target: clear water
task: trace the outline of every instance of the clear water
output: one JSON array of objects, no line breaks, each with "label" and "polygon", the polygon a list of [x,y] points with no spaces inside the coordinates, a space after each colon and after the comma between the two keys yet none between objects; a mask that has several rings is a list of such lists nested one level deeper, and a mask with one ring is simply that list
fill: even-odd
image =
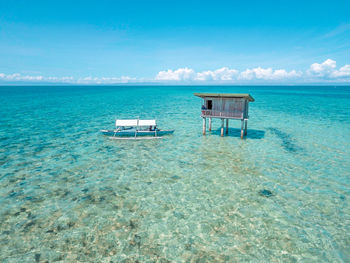
[{"label": "clear water", "polygon": [[[350,87],[164,87],[0,87],[0,262],[64,261],[69,262],[235,262],[239,261],[262,262],[350,262]],[[201,100],[193,96],[193,92],[250,92],[257,101],[250,104],[250,116],[247,139],[241,141],[238,121],[232,121],[228,137],[220,138],[218,119],[213,122],[213,133],[202,136],[202,121],[200,115]],[[160,128],[174,128],[176,133],[161,140],[125,141],[110,140],[99,133],[99,129],[112,128],[115,118],[137,118],[157,118]],[[263,190],[272,191],[272,196],[268,197],[261,194]]]}]

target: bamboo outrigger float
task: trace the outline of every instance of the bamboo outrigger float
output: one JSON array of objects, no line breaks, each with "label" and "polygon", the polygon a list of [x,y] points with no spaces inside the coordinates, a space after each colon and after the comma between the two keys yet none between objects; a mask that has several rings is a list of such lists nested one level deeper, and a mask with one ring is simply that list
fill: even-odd
[{"label": "bamboo outrigger float", "polygon": [[220,94],[214,93],[194,93],[194,95],[199,97],[203,99],[201,115],[203,119],[203,135],[207,134],[206,133],[206,118],[210,119],[209,120],[209,132],[212,128],[212,118],[217,118],[221,119],[221,136],[224,136],[224,122],[226,119],[226,134],[228,134],[229,119],[241,120],[241,139],[247,134],[247,124],[249,116],[248,114],[249,102],[254,102],[254,98],[248,94],[232,94],[224,93]]},{"label": "bamboo outrigger float", "polygon": [[160,138],[164,135],[171,134],[175,131],[173,130],[162,130],[158,129],[156,124],[156,120],[149,120],[131,119],[125,120],[117,119],[115,124],[117,129],[111,130],[101,130],[102,134],[109,136],[114,139],[151,139]]}]

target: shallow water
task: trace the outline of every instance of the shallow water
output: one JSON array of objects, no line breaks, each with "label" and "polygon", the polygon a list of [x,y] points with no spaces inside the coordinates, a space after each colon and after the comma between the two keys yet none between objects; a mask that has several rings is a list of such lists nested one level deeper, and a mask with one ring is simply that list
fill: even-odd
[{"label": "shallow water", "polygon": [[[67,262],[145,262],[150,261],[169,262],[235,262],[239,261],[268,262],[350,262],[350,87],[56,87],[0,87],[0,262],[62,261]],[[247,139],[240,140],[239,121],[230,121],[229,137],[220,138],[219,120],[213,120],[213,132],[201,136],[202,121],[200,117],[201,100],[193,96],[193,92],[248,92],[257,100],[251,104]],[[160,128],[174,128],[176,133],[161,140],[123,141],[111,140],[98,133],[101,128],[113,128],[115,118],[138,118],[157,118]]]}]

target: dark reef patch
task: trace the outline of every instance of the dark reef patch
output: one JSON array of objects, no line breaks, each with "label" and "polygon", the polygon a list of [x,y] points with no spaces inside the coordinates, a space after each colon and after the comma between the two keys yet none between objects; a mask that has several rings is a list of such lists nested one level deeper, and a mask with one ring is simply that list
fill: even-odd
[{"label": "dark reef patch", "polygon": [[23,232],[28,232],[29,229],[34,225],[35,225],[35,221],[33,220],[32,220],[26,224],[25,225],[23,229]]},{"label": "dark reef patch", "polygon": [[129,227],[130,229],[134,229],[137,228],[137,221],[132,219],[130,220],[129,221]]},{"label": "dark reef patch", "polygon": [[277,128],[268,128],[267,130],[269,131],[278,137],[281,141],[281,145],[286,151],[294,153],[300,151],[304,150],[303,149],[297,145],[291,135],[282,131]]},{"label": "dark reef patch", "polygon": [[259,191],[259,195],[266,197],[272,197],[274,195],[270,190],[264,189]]}]

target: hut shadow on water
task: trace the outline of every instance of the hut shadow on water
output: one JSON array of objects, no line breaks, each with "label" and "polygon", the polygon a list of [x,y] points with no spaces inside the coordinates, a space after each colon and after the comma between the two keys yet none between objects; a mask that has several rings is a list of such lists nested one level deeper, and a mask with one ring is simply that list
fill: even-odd
[{"label": "hut shadow on water", "polygon": [[[246,136],[244,137],[247,139],[263,139],[265,135],[265,131],[261,130],[249,129],[249,130]],[[241,129],[237,128],[229,128],[228,130],[228,134],[225,134],[225,137],[235,137],[240,138],[241,136]],[[209,134],[214,135],[221,136],[221,129],[220,128],[218,129],[210,131]]]}]

